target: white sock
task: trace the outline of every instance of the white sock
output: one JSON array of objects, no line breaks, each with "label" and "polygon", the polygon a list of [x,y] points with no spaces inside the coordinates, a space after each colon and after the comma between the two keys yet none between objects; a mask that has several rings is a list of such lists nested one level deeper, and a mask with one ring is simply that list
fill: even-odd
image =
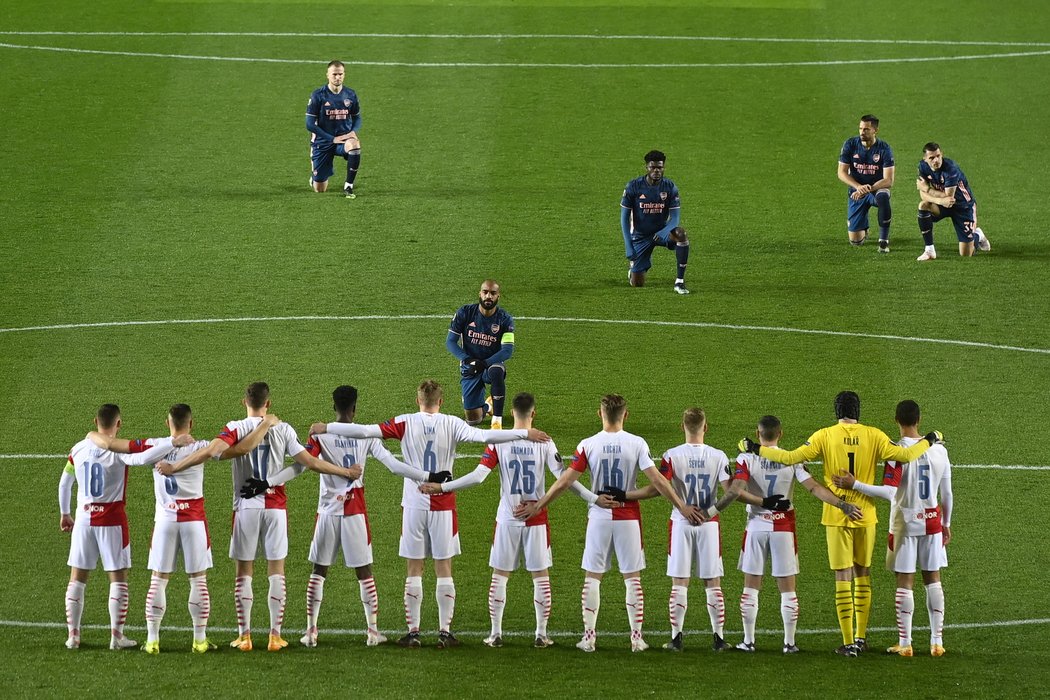
[{"label": "white sock", "polygon": [[740,602],[740,606],[744,633],[744,643],[753,644],[755,641],[755,630],[758,612],[758,601],[759,591],[753,588],[745,587],[742,591]]},{"label": "white sock", "polygon": [[914,608],[914,595],[911,589],[897,587],[896,592],[895,600],[896,616],[899,636],[898,645],[904,647],[912,645],[912,632]]},{"label": "white sock", "polygon": [[242,576],[235,579],[235,608],[238,620],[238,636],[250,634],[251,622],[251,612],[253,603],[252,576]]},{"label": "white sock", "polygon": [[635,578],[625,579],[626,595],[626,608],[629,620],[632,640],[640,638],[644,616],[644,594],[642,587],[640,578]]},{"label": "white sock", "polygon": [[158,642],[160,626],[166,611],[166,588],[168,579],[152,575],[145,603],[145,614],[147,626],[147,642]]},{"label": "white sock", "polygon": [[536,637],[547,637],[547,626],[551,610],[552,600],[550,581],[548,576],[538,577],[533,579],[534,589],[534,604],[536,619]]},{"label": "white sock", "polygon": [[943,645],[943,628],[945,613],[945,599],[941,582],[935,582],[926,586],[927,600],[927,607],[929,615],[931,631],[931,645]]},{"label": "white sock", "polygon": [[194,641],[202,641],[206,639],[207,624],[210,614],[210,596],[207,585],[206,576],[190,577],[190,588],[188,602],[188,607],[193,626]]},{"label": "white sock", "polygon": [[507,584],[508,578],[504,576],[494,573],[491,578],[488,600],[491,628],[491,636],[502,636],[502,622],[506,601]]},{"label": "white sock", "polygon": [[711,588],[706,588],[706,599],[709,617],[713,633],[720,637],[724,636],[725,607],[724,596],[721,587],[715,587]]},{"label": "white sock", "polygon": [[129,601],[128,586],[127,582],[111,582],[110,586],[109,601],[109,610],[111,622],[111,630],[112,636],[120,638],[123,637],[123,633]]},{"label": "white sock", "polygon": [[423,594],[422,577],[407,577],[405,582],[404,597],[405,616],[407,628],[410,633],[419,631],[422,596]]},{"label": "white sock", "polygon": [[367,633],[373,636],[378,636],[379,632],[377,623],[378,607],[378,596],[375,582],[373,577],[369,577],[365,579],[359,580],[360,598],[363,608],[365,617]]},{"label": "white sock", "polygon": [[597,579],[586,577],[584,581],[581,598],[583,619],[584,637],[586,638],[589,634],[592,639],[595,635],[596,622],[600,604],[600,585],[601,581]]},{"label": "white sock", "polygon": [[325,577],[315,574],[311,574],[309,578],[306,593],[307,625],[306,633],[316,635],[319,611],[323,600],[323,590],[325,581]]},{"label": "white sock", "polygon": [[672,639],[681,633],[683,628],[688,605],[688,588],[684,586],[672,585],[669,601],[669,615]]},{"label": "white sock", "polygon": [[800,606],[796,592],[781,592],[781,612],[784,630],[784,645],[795,645],[795,635],[798,622]]},{"label": "white sock", "polygon": [[439,577],[436,582],[436,594],[438,607],[439,621],[439,632],[449,632],[454,615],[456,591],[453,579],[450,577]]},{"label": "white sock", "polygon": [[932,255],[936,255],[935,246],[931,245],[924,247],[924,251]]},{"label": "white sock", "polygon": [[280,637],[286,603],[286,593],[285,576],[280,574],[275,574],[268,577],[269,581],[268,604],[270,619],[270,634]]},{"label": "white sock", "polygon": [[79,640],[81,620],[84,604],[84,598],[86,586],[85,582],[74,581],[70,581],[67,587],[65,598],[65,606],[67,621],[68,636]]}]

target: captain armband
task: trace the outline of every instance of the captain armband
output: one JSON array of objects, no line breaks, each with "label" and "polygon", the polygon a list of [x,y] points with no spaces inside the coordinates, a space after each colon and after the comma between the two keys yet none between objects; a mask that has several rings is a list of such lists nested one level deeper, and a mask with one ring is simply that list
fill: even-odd
[{"label": "captain armband", "polygon": [[504,334],[501,339],[501,345],[510,345],[514,344],[514,332],[510,332]]}]

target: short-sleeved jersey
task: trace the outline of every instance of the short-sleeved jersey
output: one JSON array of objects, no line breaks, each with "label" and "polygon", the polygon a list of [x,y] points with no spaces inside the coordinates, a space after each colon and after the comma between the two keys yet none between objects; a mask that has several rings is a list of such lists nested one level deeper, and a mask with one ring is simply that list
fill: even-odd
[{"label": "short-sleeved jersey", "polygon": [[363,493],[351,493],[364,490],[364,471],[366,459],[370,455],[378,459],[391,455],[378,438],[357,439],[328,434],[312,435],[305,448],[313,455],[338,466],[349,467],[359,463],[362,467],[362,474],[357,480],[351,481],[346,478],[327,474],[320,474],[319,496],[317,513],[328,515],[354,515],[366,512]]},{"label": "short-sleeved jersey", "polygon": [[[749,453],[744,453],[737,456],[733,479],[745,481],[748,493],[761,498],[778,495],[793,501],[793,487],[796,480],[800,483],[812,478],[804,464],[789,466]],[[789,516],[784,513],[794,511],[793,502],[788,511],[772,511],[759,505],[747,504],[747,529],[752,532],[763,531],[794,531],[794,515]]]},{"label": "short-sleeved jersey", "polygon": [[[199,464],[169,476],[164,476],[154,470],[153,474],[155,501],[155,522],[171,521],[178,522],[205,519],[203,506],[204,464]],[[198,441],[182,448],[173,448],[163,457],[163,461],[174,463],[202,448],[207,447],[209,443],[205,441]]]},{"label": "short-sleeved jersey", "polygon": [[471,358],[486,359],[500,351],[502,343],[514,344],[514,321],[511,315],[502,308],[497,306],[493,315],[485,317],[481,312],[479,303],[461,306],[455,314],[451,322],[449,331],[461,336],[463,349]]},{"label": "short-sleeved jersey", "polygon": [[[420,411],[416,413],[400,415],[381,424],[380,428],[383,439],[396,439],[401,441],[403,457],[406,463],[429,473],[453,470],[456,446],[462,442],[484,442],[481,431],[469,425],[461,418],[445,414]],[[417,483],[405,479],[401,504],[403,508],[440,511],[455,509],[455,493],[429,495],[419,492]],[[527,436],[527,430],[509,431],[522,439]]]},{"label": "short-sleeved jersey", "polygon": [[127,479],[127,467],[160,461],[171,446],[170,438],[148,441],[133,441],[131,447],[133,454],[119,454],[99,447],[87,439],[80,441],[71,449],[67,459],[67,471],[71,469],[77,483],[77,512],[89,515],[92,525],[115,525],[121,522],[109,522],[111,516],[123,518]]},{"label": "short-sleeved jersey", "polygon": [[512,526],[529,526],[547,523],[547,509],[543,510],[525,522],[514,517],[513,510],[523,502],[538,501],[546,493],[544,466],[557,478],[561,475],[563,468],[562,460],[553,442],[539,443],[526,440],[519,440],[497,445],[488,445],[480,461],[481,465],[494,469],[498,467],[501,486],[501,497],[496,516],[496,522]]},{"label": "short-sleeved jersey", "polygon": [[[249,478],[265,480],[283,470],[285,457],[294,457],[305,449],[291,425],[281,422],[269,429],[263,440],[250,453],[232,459],[233,511],[265,508],[286,509],[286,492],[283,484],[269,489],[264,493],[249,499],[240,498],[240,489]],[[232,446],[255,429],[262,422],[262,417],[249,417],[244,419],[228,422],[217,438]]]},{"label": "short-sleeved jersey", "polygon": [[[649,447],[644,439],[624,430],[613,432],[603,431],[580,442],[568,467],[582,473],[589,469],[591,473],[591,490],[597,493],[608,487],[614,487],[629,491],[635,489],[639,471],[656,466],[650,455]],[[637,501],[629,501],[622,507],[610,509],[601,508],[594,504],[589,505],[588,518],[599,520],[640,520],[640,509]]]},{"label": "short-sleeved jersey", "polygon": [[[661,474],[671,482],[672,487],[685,503],[705,510],[717,501],[717,483],[727,484],[731,477],[728,457],[724,452],[708,445],[685,443],[663,453],[659,470]],[[671,520],[688,522],[677,508],[672,508]]]},{"label": "short-sleeved jersey", "polygon": [[[884,178],[884,169],[895,166],[893,153],[891,147],[885,142],[878,138],[870,148],[865,147],[859,136],[855,136],[844,142],[838,162],[849,165],[848,174],[861,185],[871,185]],[[848,191],[853,192],[855,188],[850,187]]]},{"label": "short-sleeved jersey", "polygon": [[863,424],[840,422],[815,432],[803,446],[791,451],[763,446],[760,452],[762,457],[786,464],[823,459],[825,485],[843,500],[855,504],[861,509],[863,516],[860,520],[852,521],[839,509],[827,503],[823,505],[822,524],[829,526],[852,527],[868,527],[878,522],[872,498],[857,491],[840,489],[832,481],[832,476],[850,473],[859,481],[869,484],[875,484],[877,462],[889,459],[906,462],[912,461],[928,449],[929,443],[923,440],[907,448],[895,445],[883,431]]},{"label": "short-sleeved jersey", "polygon": [[[890,532],[907,536],[918,536],[942,532],[941,511],[937,500],[942,480],[950,477],[950,463],[946,449],[940,445],[935,445],[913,462],[902,464],[898,462],[887,462],[882,484],[897,488],[892,504],[890,518]],[[911,445],[918,442],[917,438],[901,437],[901,445]]]},{"label": "short-sleeved jersey", "polygon": [[[338,93],[334,93],[325,85],[313,91],[309,99],[305,115],[316,117],[318,126],[333,137],[339,136],[351,132],[354,119],[360,112],[360,104],[355,91],[345,86]],[[311,143],[320,141],[317,134],[311,132]]]},{"label": "short-sleeved jersey", "polygon": [[944,157],[940,170],[934,171],[925,160],[919,161],[918,168],[919,177],[935,191],[942,192],[951,187],[956,187],[953,209],[962,210],[972,209],[975,204],[973,192],[965,175],[953,160]]},{"label": "short-sleeved jersey", "polygon": [[632,220],[632,238],[649,238],[664,228],[667,224],[672,209],[677,209],[681,207],[679,190],[672,180],[665,177],[654,185],[649,184],[646,176],[642,176],[627,183],[621,199],[621,207],[631,210]]}]

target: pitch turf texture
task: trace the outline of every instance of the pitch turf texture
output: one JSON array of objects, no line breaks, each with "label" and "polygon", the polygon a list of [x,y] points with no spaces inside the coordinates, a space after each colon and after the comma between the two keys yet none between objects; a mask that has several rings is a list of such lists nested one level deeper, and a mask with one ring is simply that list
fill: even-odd
[{"label": "pitch turf texture", "polygon": [[[270,381],[276,413],[300,429],[330,415],[330,390],[347,381],[361,388],[359,417],[367,423],[412,410],[416,382],[434,376],[447,387],[446,411],[459,414],[456,365],[442,346],[449,317],[490,276],[503,283],[503,303],[519,320],[508,391],[532,390],[539,397],[538,420],[565,453],[598,429],[597,397],[616,390],[630,399],[629,429],[646,437],[655,454],[680,443],[680,411],[697,404],[710,412],[709,443],[729,451],[764,412],[780,415],[789,447],[832,420],[831,397],[845,387],[861,393],[864,420],[894,434],[892,406],[906,396],[921,402],[925,427],[942,429],[956,465],[1048,465],[1046,388],[1050,382],[1045,187],[1050,96],[1047,13],[1041,2],[954,3],[946,22],[921,5],[761,1],[655,3],[354,3],[163,2],[42,5],[19,0],[2,10],[3,44],[130,54],[1,48],[3,117],[0,424],[7,454],[62,454],[85,433],[100,402],[120,402],[127,436],[162,435],[166,406],[181,400],[195,407],[197,436],[209,438],[243,411],[238,400],[249,380]],[[613,572],[603,585],[598,654],[576,651],[585,507],[569,494],[552,507],[555,648],[532,650],[531,584],[519,573],[509,586],[505,649],[485,649],[489,546],[498,479],[459,497],[463,555],[456,560],[458,651],[435,651],[434,573],[425,574],[424,649],[365,648],[362,636],[327,632],[363,626],[353,573],[334,566],[325,591],[319,648],[242,654],[230,650],[233,568],[227,557],[230,477],[226,465],[209,466],[206,487],[216,565],[210,575],[216,655],[190,655],[185,577],[173,578],[160,657],[105,651],[106,629],[86,628],[78,654],[62,648],[68,536],[59,532],[55,495],[60,459],[0,460],[3,500],[2,695],[350,693],[364,697],[632,695],[1028,696],[1045,692],[1049,654],[1045,577],[1048,549],[1040,531],[1048,472],[958,468],[947,596],[946,658],[928,658],[926,630],[915,630],[917,658],[841,658],[818,503],[799,489],[801,655],[781,657],[777,593],[770,578],[762,591],[757,655],[712,654],[702,591],[693,583],[685,654],[665,654],[669,581],[664,574],[667,504],[644,503],[647,654],[629,654],[622,582]],[[679,185],[692,246],[688,298],[672,294],[673,255],[657,250],[647,287],[628,289],[618,219],[621,187],[643,172],[642,154],[654,146],[668,153],[667,174]],[[363,105],[363,160],[357,201],[309,193],[304,106],[331,57],[342,58]],[[837,152],[865,112],[877,113],[898,161],[891,255],[846,245],[844,188],[834,177]],[[969,176],[993,253],[962,261],[947,221],[936,226],[939,260],[920,265],[913,169],[927,140],[938,140]],[[404,564],[397,556],[400,481],[373,463],[367,476],[382,629],[401,633]],[[296,641],[302,625],[317,478],[308,474],[288,486],[291,529],[286,637]],[[140,639],[153,499],[148,473],[132,471],[128,492],[132,539],[130,636]],[[728,640],[740,640],[736,555],[745,511],[736,505],[723,516]],[[894,643],[893,585],[877,546],[874,570],[873,648]],[[96,570],[88,587],[84,626],[107,625],[105,576]],[[19,331],[26,326],[210,318],[218,322]],[[28,35],[41,32],[262,32],[263,36]],[[874,44],[727,40],[735,37],[886,39]],[[238,317],[377,316],[360,320],[222,321]],[[265,578],[256,579],[255,628],[266,626]],[[385,37],[281,37],[273,32],[358,32]],[[505,38],[412,38],[405,34],[499,34]],[[918,590],[916,626],[925,624],[924,593]],[[665,34],[726,40],[662,39]]]}]

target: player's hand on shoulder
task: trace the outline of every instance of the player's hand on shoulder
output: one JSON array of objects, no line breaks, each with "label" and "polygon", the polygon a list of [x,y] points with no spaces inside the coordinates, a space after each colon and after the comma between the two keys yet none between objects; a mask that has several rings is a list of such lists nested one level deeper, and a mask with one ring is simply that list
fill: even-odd
[{"label": "player's hand on shoulder", "polygon": [[314,435],[325,434],[327,431],[327,423],[321,422],[316,422],[311,425],[309,431],[309,435]]},{"label": "player's hand on shoulder", "polygon": [[834,475],[832,478],[834,485],[840,488],[847,489],[852,489],[856,481],[855,476],[849,473]]},{"label": "player's hand on shoulder", "polygon": [[277,425],[282,421],[279,417],[273,414],[267,414],[263,419],[262,424],[268,429]]},{"label": "player's hand on shoulder", "polygon": [[934,430],[928,433],[923,437],[932,445],[936,445],[943,444],[945,440],[943,434],[939,431]]},{"label": "player's hand on shoulder", "polygon": [[107,449],[108,445],[106,438],[96,431],[86,433],[85,438],[100,448]]},{"label": "player's hand on shoulder", "polygon": [[60,530],[64,532],[69,532],[73,529],[74,521],[72,517],[67,514],[63,514],[60,518]]},{"label": "player's hand on shoulder", "polygon": [[185,434],[176,436],[172,440],[172,447],[184,447],[193,444],[195,441],[194,437],[190,434]]},{"label": "player's hand on shoulder", "polygon": [[738,442],[738,450],[742,453],[760,454],[760,444],[756,443],[747,436]]},{"label": "player's hand on shoulder", "polygon": [[551,438],[548,434],[540,430],[533,428],[529,428],[527,431],[527,440],[535,442],[550,442]]}]

